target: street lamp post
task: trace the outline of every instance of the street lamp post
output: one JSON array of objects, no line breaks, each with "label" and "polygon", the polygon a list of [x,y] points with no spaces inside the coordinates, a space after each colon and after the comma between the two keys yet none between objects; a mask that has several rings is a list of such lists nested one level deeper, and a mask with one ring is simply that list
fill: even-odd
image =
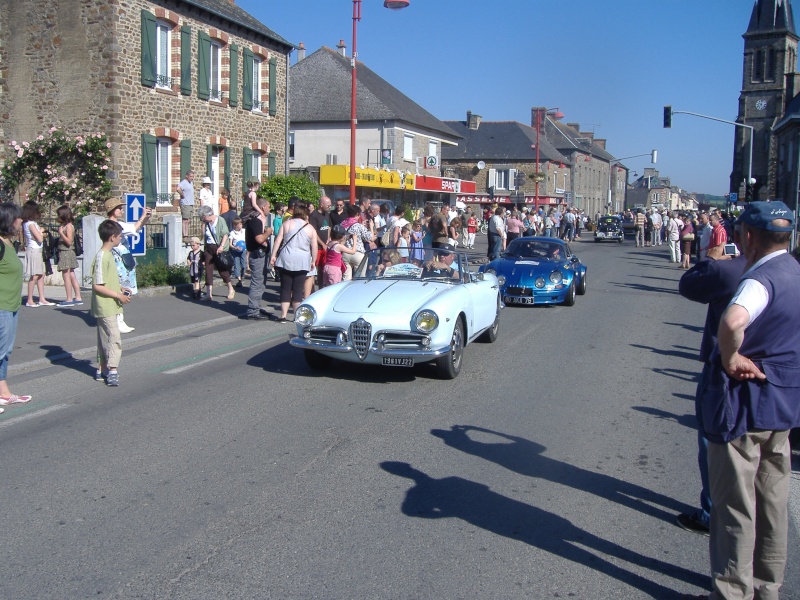
[{"label": "street lamp post", "polygon": [[563,118],[564,114],[560,112],[558,108],[553,108],[537,107],[533,109],[535,112],[536,132],[535,155],[535,173],[534,177],[535,185],[535,207],[538,212],[539,205],[539,186],[541,177],[540,174],[540,137],[544,119],[547,116],[552,116],[558,120]]},{"label": "street lamp post", "polygon": [[[356,189],[355,182],[356,128],[357,124],[356,109],[356,101],[357,73],[356,69],[357,55],[357,24],[361,19],[361,6],[362,0],[353,0],[353,18],[352,45],[351,68],[351,121],[350,144],[350,164],[349,169],[350,173],[349,182],[350,204],[356,204]],[[384,0],[384,7],[394,10],[399,10],[405,8],[409,5],[409,0]]]}]

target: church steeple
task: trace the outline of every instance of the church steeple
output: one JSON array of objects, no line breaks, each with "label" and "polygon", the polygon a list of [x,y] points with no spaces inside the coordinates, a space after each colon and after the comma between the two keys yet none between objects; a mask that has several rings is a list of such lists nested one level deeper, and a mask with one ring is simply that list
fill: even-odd
[{"label": "church steeple", "polygon": [[[797,68],[798,44],[800,40],[796,32],[791,0],[755,0],[747,30],[743,35],[744,42],[743,75],[737,122],[754,129],[736,128],[733,165],[730,191],[761,200],[776,197],[776,168],[779,152],[771,129],[783,117],[787,103],[795,96],[798,84]],[[756,181],[751,185],[747,185],[748,174]],[[749,156],[751,145],[753,157],[750,165]]]},{"label": "church steeple", "polygon": [[745,36],[752,34],[785,30],[795,35],[795,28],[793,15],[790,0],[756,0],[751,16],[750,22]]}]

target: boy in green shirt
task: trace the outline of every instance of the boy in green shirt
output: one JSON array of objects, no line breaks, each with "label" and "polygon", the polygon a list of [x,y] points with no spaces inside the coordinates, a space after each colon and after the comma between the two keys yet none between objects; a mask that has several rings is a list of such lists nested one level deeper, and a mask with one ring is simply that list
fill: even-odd
[{"label": "boy in green shirt", "polygon": [[108,386],[115,387],[119,385],[118,368],[122,352],[121,337],[118,324],[117,315],[122,312],[122,305],[129,303],[131,298],[129,289],[121,287],[114,256],[113,249],[120,243],[123,230],[119,223],[110,219],[101,223],[98,230],[99,236],[103,243],[92,264],[92,313],[97,319],[97,357],[99,365],[95,377],[98,381],[105,380]]}]

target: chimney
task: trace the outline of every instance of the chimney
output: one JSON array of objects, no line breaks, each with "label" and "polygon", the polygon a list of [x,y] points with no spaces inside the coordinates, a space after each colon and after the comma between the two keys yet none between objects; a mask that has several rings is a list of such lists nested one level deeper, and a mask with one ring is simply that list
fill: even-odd
[{"label": "chimney", "polygon": [[594,141],[595,145],[599,146],[601,149],[605,150],[606,148],[606,144],[607,140],[605,139],[595,139]]},{"label": "chimney", "polygon": [[300,42],[297,51],[297,62],[299,62],[305,59],[306,55],[306,49],[303,42]]},{"label": "chimney", "polygon": [[587,138],[593,143],[594,142],[593,135],[594,137],[594,132],[579,132],[579,136]]},{"label": "chimney", "polygon": [[337,46],[337,49],[341,55],[346,57],[346,45],[343,39],[342,38]]},{"label": "chimney", "polygon": [[580,127],[579,123],[567,123],[567,126],[572,128],[577,132],[579,132],[580,128]]},{"label": "chimney", "polygon": [[481,115],[474,114],[470,111],[467,111],[467,122],[469,130],[478,130],[482,119]]}]

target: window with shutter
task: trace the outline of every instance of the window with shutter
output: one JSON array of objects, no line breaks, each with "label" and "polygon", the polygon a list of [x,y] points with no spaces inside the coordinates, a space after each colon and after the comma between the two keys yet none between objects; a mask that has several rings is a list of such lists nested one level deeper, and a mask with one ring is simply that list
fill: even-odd
[{"label": "window with shutter", "polygon": [[273,151],[268,154],[268,176],[271,178],[275,176],[276,172],[276,159],[277,153]]},{"label": "window with shutter", "polygon": [[232,43],[229,49],[230,57],[229,100],[229,104],[232,108],[238,106],[238,67],[239,63],[238,46]]},{"label": "window with shutter", "polygon": [[185,139],[180,142],[180,172],[181,178],[185,177],[187,172],[192,169],[191,154],[191,142],[189,139]]},{"label": "window with shutter", "polygon": [[157,53],[155,83],[158,88],[171,89],[172,85],[170,65],[170,53],[171,49],[170,36],[171,27],[168,23],[162,22],[157,22],[156,29],[156,49]]},{"label": "window with shutter", "polygon": [[225,147],[224,149],[223,166],[224,173],[223,188],[230,191],[230,155],[229,148]]},{"label": "window with shutter", "polygon": [[261,95],[262,83],[261,79],[262,61],[258,58],[254,56],[252,66],[252,110],[256,111],[260,111],[264,108]]},{"label": "window with shutter", "polygon": [[147,134],[142,134],[142,157],[141,161],[142,171],[142,192],[145,194],[147,203],[155,203],[157,190],[156,185],[156,155],[157,137]]},{"label": "window with shutter", "polygon": [[243,193],[247,193],[248,189],[247,184],[248,179],[252,176],[252,160],[251,156],[253,151],[247,147],[243,147],[243,162],[242,185]]},{"label": "window with shutter", "polygon": [[275,57],[269,59],[269,113],[271,116],[275,116],[277,112],[277,92],[276,88],[277,66],[277,61]]},{"label": "window with shutter", "polygon": [[496,186],[497,173],[496,169],[491,169],[491,167],[488,171],[487,180],[487,188],[497,187]]},{"label": "window with shutter", "polygon": [[191,29],[188,25],[181,27],[181,82],[180,86],[182,95],[191,95],[192,88],[191,75]]},{"label": "window with shutter", "polygon": [[243,67],[242,71],[243,75],[243,106],[245,110],[253,110],[253,68],[254,56],[252,50],[244,48],[242,52],[243,60]]},{"label": "window with shutter", "polygon": [[155,152],[155,202],[156,206],[170,206],[172,202],[171,187],[170,183],[171,177],[171,152],[172,140],[168,138],[157,138]]},{"label": "window with shutter", "polygon": [[210,95],[209,81],[210,69],[211,45],[211,40],[209,36],[203,32],[198,32],[198,66],[197,71],[198,87],[197,94],[199,99],[208,100]]},{"label": "window with shutter", "polygon": [[516,189],[516,183],[515,179],[516,175],[516,170],[514,169],[509,169],[508,172],[508,189],[512,191]]},{"label": "window with shutter", "polygon": [[153,88],[156,84],[156,67],[157,47],[156,34],[157,24],[155,15],[145,10],[141,10],[141,81],[142,85]]}]

